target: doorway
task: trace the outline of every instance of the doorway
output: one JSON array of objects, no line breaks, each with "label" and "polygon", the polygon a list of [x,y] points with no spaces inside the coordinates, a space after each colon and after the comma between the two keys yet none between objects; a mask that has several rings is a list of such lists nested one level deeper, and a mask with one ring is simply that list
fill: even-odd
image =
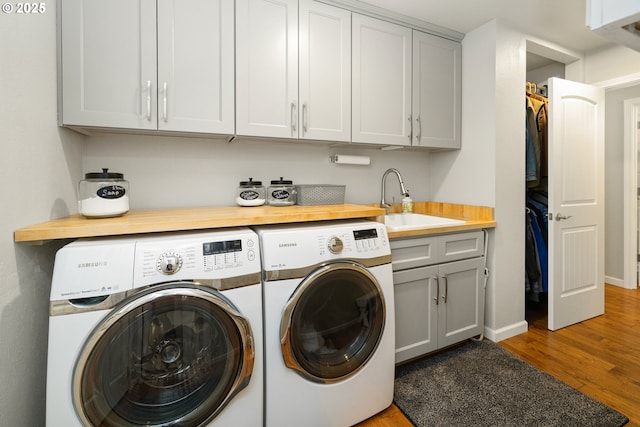
[{"label": "doorway", "polygon": [[[548,186],[537,185],[534,189],[547,194],[546,208],[526,222],[532,224],[532,232],[528,232],[527,242],[534,241],[527,252],[526,260],[535,259],[541,272],[543,286],[546,275],[548,284],[547,308],[548,328],[553,331],[604,313],[604,170],[604,132],[605,94],[604,89],[555,77],[549,79],[548,120],[548,148],[545,140],[539,142],[541,151],[548,152]],[[535,133],[540,131],[540,117],[537,113],[532,127],[527,119],[527,127]],[[548,225],[548,238],[544,242],[536,228]],[[527,96],[527,118],[529,114],[530,95]],[[532,213],[537,206],[530,207],[528,198],[526,206]],[[527,186],[528,196],[532,187]],[[527,143],[533,138],[527,137]],[[536,238],[529,238],[530,233]],[[541,245],[545,250],[538,250]]]},{"label": "doorway", "polygon": [[640,247],[638,240],[639,232],[638,197],[640,185],[638,174],[640,170],[638,152],[640,148],[638,124],[640,120],[640,73],[599,83],[598,86],[606,88],[606,146],[607,170],[606,195],[607,200],[606,219],[607,241],[606,249],[607,283],[629,289],[637,289],[640,267],[638,254]]},{"label": "doorway", "polygon": [[[546,286],[548,279],[548,264],[547,241],[546,215],[548,205],[546,176],[539,180],[533,177],[534,183],[532,184],[527,172],[526,195],[526,209],[525,207],[527,234],[525,256],[526,275],[525,280],[525,320],[530,324],[537,323],[548,324],[548,290]],[[526,59],[526,83],[527,99],[531,96],[541,99],[548,96],[547,85],[548,79],[554,77],[565,78],[565,64],[550,58],[543,51],[538,55],[539,50],[529,51],[529,43]],[[531,135],[528,129],[527,136]],[[543,163],[547,163],[546,158]]]},{"label": "doorway", "polygon": [[638,197],[640,197],[640,179],[638,175],[640,158],[639,147],[640,132],[637,128],[640,124],[640,97],[624,99],[623,150],[623,174],[624,183],[623,187],[624,231],[624,272],[622,284],[624,288],[633,289],[638,287],[640,275],[640,247],[639,243],[640,231],[638,209]]}]

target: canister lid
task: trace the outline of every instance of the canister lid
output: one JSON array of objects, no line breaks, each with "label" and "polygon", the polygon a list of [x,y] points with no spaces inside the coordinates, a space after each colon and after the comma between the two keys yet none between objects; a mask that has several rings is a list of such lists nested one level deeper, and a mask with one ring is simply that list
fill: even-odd
[{"label": "canister lid", "polygon": [[290,180],[284,180],[281,176],[279,180],[272,180],[271,183],[273,185],[292,185],[294,181]]},{"label": "canister lid", "polygon": [[253,177],[252,179],[250,176],[249,181],[242,181],[240,182],[240,186],[261,186],[263,182],[259,181],[253,181]]},{"label": "canister lid", "polygon": [[103,168],[101,172],[86,173],[85,175],[85,179],[123,179],[125,174],[113,172],[108,172],[108,168]]}]

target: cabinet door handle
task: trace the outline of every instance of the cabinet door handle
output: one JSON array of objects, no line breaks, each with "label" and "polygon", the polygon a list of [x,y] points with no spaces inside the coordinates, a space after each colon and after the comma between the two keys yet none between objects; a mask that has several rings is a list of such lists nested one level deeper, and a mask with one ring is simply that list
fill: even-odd
[{"label": "cabinet door handle", "polygon": [[419,114],[416,118],[417,127],[416,140],[419,144],[421,137],[421,123]]},{"label": "cabinet door handle", "polygon": [[167,99],[167,82],[164,82],[163,87],[163,118],[164,122],[167,122],[168,120]]},{"label": "cabinet door handle", "polygon": [[412,117],[410,114],[408,118],[409,126],[408,136],[410,143],[412,139],[412,129],[413,125],[412,121]]},{"label": "cabinet door handle", "polygon": [[295,101],[291,103],[291,124],[292,134],[294,134],[297,132],[297,128],[296,123],[297,125],[297,120],[296,116],[297,114],[296,103]]},{"label": "cabinet door handle", "polygon": [[448,276],[444,275],[442,277],[444,281],[445,285],[445,289],[442,299],[443,297],[443,301],[446,305],[447,302],[448,294],[448,282],[447,277]]},{"label": "cabinet door handle", "polygon": [[304,102],[302,108],[302,112],[303,120],[302,118],[303,126],[303,136],[308,130],[308,121],[307,104],[305,103]]},{"label": "cabinet door handle", "polygon": [[434,299],[436,305],[440,304],[439,303],[439,277],[437,276],[435,276],[431,279],[434,279],[436,283],[436,295]]},{"label": "cabinet door handle", "polygon": [[146,116],[148,121],[151,121],[151,82],[149,79],[147,82],[146,100],[147,114]]}]

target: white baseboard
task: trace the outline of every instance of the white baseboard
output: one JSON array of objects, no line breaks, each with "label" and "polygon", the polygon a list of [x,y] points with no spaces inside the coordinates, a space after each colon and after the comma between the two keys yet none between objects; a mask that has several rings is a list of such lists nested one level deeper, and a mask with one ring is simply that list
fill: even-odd
[{"label": "white baseboard", "polygon": [[494,342],[498,342],[512,337],[523,333],[527,332],[528,328],[528,322],[523,321],[498,329],[492,329],[485,326],[484,330],[485,332],[484,334],[486,338]]},{"label": "white baseboard", "polygon": [[[484,337],[494,342],[498,342],[526,332],[528,329],[528,323],[524,319],[523,321],[498,329],[493,329],[485,326],[484,331]],[[608,276],[605,276],[605,283],[624,288],[624,280]]]},{"label": "white baseboard", "polygon": [[621,287],[625,287],[624,280],[622,279],[616,278],[609,276],[605,276],[605,283]]}]

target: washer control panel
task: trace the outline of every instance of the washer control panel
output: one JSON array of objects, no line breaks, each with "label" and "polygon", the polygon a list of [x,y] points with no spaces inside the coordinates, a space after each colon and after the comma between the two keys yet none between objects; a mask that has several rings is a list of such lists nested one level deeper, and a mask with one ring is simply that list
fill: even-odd
[{"label": "washer control panel", "polygon": [[138,240],[136,247],[134,279],[134,287],[158,283],[169,280],[189,280],[222,279],[260,273],[260,264],[258,236],[248,229],[246,232],[216,231],[217,232],[184,234],[179,236],[156,236]]},{"label": "washer control panel", "polygon": [[378,232],[376,228],[372,228],[368,229],[364,229],[354,230],[353,233],[354,238],[357,252],[360,253],[366,252],[375,251],[379,250],[381,245],[386,245],[386,239],[378,237]]},{"label": "washer control panel", "polygon": [[344,247],[344,244],[341,238],[336,236],[334,236],[330,238],[327,246],[329,251],[333,254],[339,254],[343,251]]},{"label": "washer control panel", "polygon": [[[209,242],[203,242],[204,271],[210,271],[241,266],[245,257],[250,261],[256,257],[255,249],[246,247],[246,251],[243,251],[242,240],[238,239],[234,240]],[[248,244],[255,245],[252,239],[246,243]]]},{"label": "washer control panel", "polygon": [[182,266],[183,260],[181,255],[172,251],[161,254],[157,261],[156,265],[158,270],[162,273],[167,274],[175,274],[180,270]]}]

